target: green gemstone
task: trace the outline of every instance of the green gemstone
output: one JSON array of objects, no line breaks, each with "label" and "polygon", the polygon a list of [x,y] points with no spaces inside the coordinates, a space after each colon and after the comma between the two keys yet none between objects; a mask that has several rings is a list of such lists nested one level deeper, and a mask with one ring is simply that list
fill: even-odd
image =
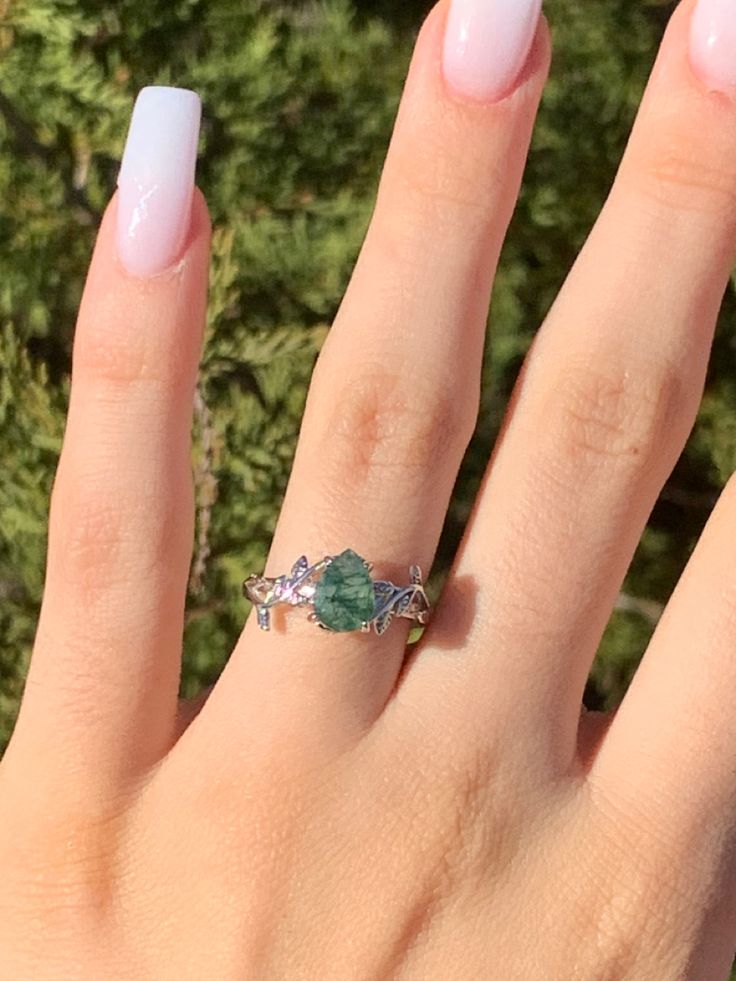
[{"label": "green gemstone", "polygon": [[363,624],[371,620],[375,610],[374,588],[369,571],[363,559],[351,550],[347,550],[334,559],[326,569],[316,587],[314,595],[314,607],[320,622],[326,627],[337,632],[349,632],[360,630]]}]

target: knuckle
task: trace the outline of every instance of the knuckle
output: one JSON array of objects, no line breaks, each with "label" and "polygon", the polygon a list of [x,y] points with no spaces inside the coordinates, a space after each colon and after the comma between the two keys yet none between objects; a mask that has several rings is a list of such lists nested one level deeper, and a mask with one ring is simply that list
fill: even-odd
[{"label": "knuckle", "polygon": [[188,536],[184,534],[182,521],[173,502],[161,498],[154,487],[124,495],[113,474],[66,473],[67,464],[63,458],[51,500],[51,552],[56,572],[68,586],[82,593],[91,606],[114,584],[124,585],[157,573],[166,560],[179,555],[188,544]]},{"label": "knuckle", "polygon": [[416,173],[408,170],[402,176],[396,187],[397,208],[391,208],[395,218],[391,226],[395,229],[422,230],[429,224],[436,226],[438,222],[445,228],[459,227],[469,237],[473,237],[474,230],[485,225],[484,216],[489,209],[479,194],[468,187],[459,175],[436,171],[427,173],[426,169],[419,167]]},{"label": "knuckle", "polygon": [[[509,868],[517,854],[523,836],[519,819],[522,812],[519,789],[514,785],[518,773],[504,762],[502,746],[492,739],[488,744],[471,749],[467,748],[448,753],[446,743],[441,751],[433,752],[424,764],[425,774],[418,782],[420,800],[430,799],[433,813],[437,815],[434,836],[428,846],[434,860],[432,864],[445,883],[466,881],[483,874],[490,868],[495,874]],[[415,820],[422,822],[426,820],[426,805],[417,809]]]},{"label": "knuckle", "polygon": [[637,976],[636,971],[641,969],[643,957],[646,953],[647,936],[641,925],[652,918],[651,913],[654,897],[629,881],[624,889],[592,882],[586,887],[578,888],[577,893],[570,905],[571,928],[569,933],[577,949],[589,951],[587,961],[574,976],[580,978],[623,979]]},{"label": "knuckle", "polygon": [[661,963],[664,955],[670,960],[671,972],[661,971],[668,977],[683,977],[682,968],[687,958],[687,938],[702,925],[697,922],[706,903],[700,904],[696,898],[703,889],[702,861],[693,848],[692,835],[680,833],[672,822],[662,819],[664,805],[633,802],[628,791],[625,796],[598,786],[590,835],[586,835],[576,900],[572,907],[573,935],[584,940],[595,954],[595,963],[610,966],[611,977],[634,977],[650,964]]},{"label": "knuckle", "polygon": [[398,470],[421,474],[434,470],[437,460],[448,455],[459,458],[466,447],[475,425],[473,406],[467,407],[467,400],[454,398],[449,392],[430,390],[428,383],[416,382],[413,390],[408,387],[403,373],[374,367],[340,388],[318,439],[320,454],[328,467],[337,469],[342,479],[358,485]]},{"label": "knuckle", "polygon": [[73,381],[103,382],[115,389],[120,386],[125,389],[134,385],[152,386],[163,391],[165,397],[189,385],[196,361],[199,343],[194,332],[178,321],[185,316],[183,308],[173,319],[170,310],[161,310],[161,304],[152,303],[143,307],[145,315],[136,310],[126,322],[122,322],[120,312],[107,310],[104,305],[115,302],[127,307],[131,303],[114,295],[105,299],[103,307],[94,318],[86,314],[81,319],[75,336],[73,358]]},{"label": "knuckle", "polygon": [[678,370],[665,365],[653,371],[650,366],[623,366],[606,371],[590,366],[572,364],[558,377],[551,397],[554,401],[551,413],[545,412],[542,417],[552,421],[555,451],[561,453],[566,463],[598,465],[607,463],[637,469],[645,465],[663,445],[669,445],[682,427],[675,424],[681,419],[684,383]]},{"label": "knuckle", "polygon": [[20,916],[30,910],[37,912],[46,927],[58,935],[78,936],[79,930],[100,922],[113,903],[121,870],[121,844],[124,814],[121,810],[108,813],[87,813],[78,808],[69,808],[68,803],[52,818],[34,818],[15,834],[13,848],[3,855],[4,890],[12,893],[14,907]]},{"label": "knuckle", "polygon": [[485,158],[466,153],[466,145],[460,140],[448,139],[443,127],[433,134],[424,141],[429,143],[424,153],[418,155],[413,144],[407,143],[395,153],[393,173],[397,196],[425,210],[435,217],[461,212],[464,218],[471,221],[490,212],[498,194],[501,177],[497,165]]},{"label": "knuckle", "polygon": [[632,186],[646,197],[665,207],[716,216],[722,221],[727,216],[736,214],[736,171],[732,147],[719,149],[715,144],[704,154],[702,141],[695,145],[692,134],[676,131],[651,142],[645,142],[632,150],[622,165],[620,177],[623,183]]},{"label": "knuckle", "polygon": [[121,383],[131,383],[150,375],[150,360],[143,332],[133,327],[128,330],[117,329],[101,320],[88,322],[78,329],[74,346],[74,375]]},{"label": "knuckle", "polygon": [[56,540],[53,554],[60,564],[64,580],[88,591],[91,596],[101,585],[100,572],[114,567],[120,560],[124,536],[121,512],[115,495],[107,493],[95,482],[79,479],[70,481],[57,479],[51,502],[52,526]]},{"label": "knuckle", "polygon": [[654,950],[651,942],[660,936],[663,925],[659,921],[656,898],[657,884],[651,881],[648,872],[632,861],[630,853],[624,852],[619,838],[602,837],[588,844],[589,849],[606,849],[605,865],[596,857],[581,856],[570,891],[567,909],[569,942],[586,953],[578,963],[574,978],[622,979],[637,977]]},{"label": "knuckle", "polygon": [[[496,870],[507,865],[514,851],[513,821],[501,813],[501,795],[497,793],[496,763],[489,754],[479,753],[478,758],[469,765],[465,764],[457,768],[450,783],[452,790],[449,802],[449,819],[446,823],[449,839],[445,846],[449,864],[465,877],[475,869],[491,866]],[[491,816],[492,834],[488,831],[489,816]]]}]

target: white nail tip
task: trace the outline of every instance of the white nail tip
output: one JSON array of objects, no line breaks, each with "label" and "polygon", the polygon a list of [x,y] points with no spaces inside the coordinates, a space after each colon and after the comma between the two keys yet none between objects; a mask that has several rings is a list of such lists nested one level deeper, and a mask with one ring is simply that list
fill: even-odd
[{"label": "white nail tip", "polygon": [[510,93],[518,79],[530,52],[542,8],[542,0],[453,0],[449,12],[444,47],[444,70],[447,81],[458,93],[472,99],[491,102],[497,101]]},{"label": "white nail tip", "polygon": [[178,258],[189,229],[201,116],[201,103],[197,94],[189,90],[165,87],[147,87],[140,92],[134,108],[118,180],[118,250],[120,261],[135,275],[150,276],[167,268]]}]

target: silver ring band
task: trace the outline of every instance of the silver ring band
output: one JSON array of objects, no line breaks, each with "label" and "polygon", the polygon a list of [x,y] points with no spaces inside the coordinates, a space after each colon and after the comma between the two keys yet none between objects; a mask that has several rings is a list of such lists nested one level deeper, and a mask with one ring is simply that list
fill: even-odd
[{"label": "silver ring band", "polygon": [[372,565],[349,549],[337,556],[327,556],[312,566],[304,555],[295,563],[288,575],[271,578],[256,574],[248,578],[243,585],[244,594],[255,606],[259,627],[266,632],[270,629],[272,608],[280,606],[311,607],[310,621],[331,632],[373,631],[380,636],[386,631],[394,618],[402,618],[424,626],[429,621],[430,607],[419,566],[410,566],[410,584],[398,587],[389,581],[371,579]]}]

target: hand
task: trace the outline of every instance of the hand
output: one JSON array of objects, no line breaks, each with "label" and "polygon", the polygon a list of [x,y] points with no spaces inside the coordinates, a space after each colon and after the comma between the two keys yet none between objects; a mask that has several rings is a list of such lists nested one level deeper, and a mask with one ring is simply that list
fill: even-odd
[{"label": "hand", "polygon": [[[275,608],[269,633],[250,618],[221,680],[197,705],[177,703],[184,596],[193,536],[189,430],[205,303],[209,234],[206,205],[192,186],[200,105],[183,90],[146,90],[136,108],[117,195],[103,221],[79,317],[67,434],[52,502],[46,591],[21,716],[0,769],[0,972],[3,979],[257,979],[442,979],[708,979],[726,978],[734,948],[736,602],[732,583],[736,488],[727,488],[617,715],[580,714],[586,676],[647,517],[686,440],[699,404],[713,330],[736,244],[736,14],[726,0],[686,0],[673,17],[611,197],[533,347],[450,580],[420,645],[406,658],[407,623],[396,620],[384,635],[320,632],[301,611]],[[535,0],[442,0],[421,33],[373,219],[351,286],[316,369],[293,474],[269,561],[269,576],[286,572],[302,552],[314,561],[352,548],[376,564],[375,574],[405,584],[410,563],[430,566],[460,461],[475,423],[487,308],[496,264],[514,204],[549,60],[549,37]]]}]

